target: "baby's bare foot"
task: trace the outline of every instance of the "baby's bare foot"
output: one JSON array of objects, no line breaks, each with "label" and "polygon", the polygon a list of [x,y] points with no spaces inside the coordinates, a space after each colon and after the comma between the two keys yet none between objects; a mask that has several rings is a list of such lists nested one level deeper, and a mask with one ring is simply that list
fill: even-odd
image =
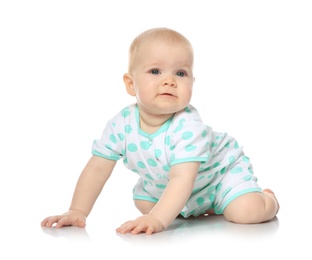
[{"label": "baby's bare foot", "polygon": [[278,213],[280,206],[276,197],[274,193],[271,189],[265,189],[262,191],[270,194],[272,195],[272,196],[275,200],[277,204],[277,210],[276,215]]}]

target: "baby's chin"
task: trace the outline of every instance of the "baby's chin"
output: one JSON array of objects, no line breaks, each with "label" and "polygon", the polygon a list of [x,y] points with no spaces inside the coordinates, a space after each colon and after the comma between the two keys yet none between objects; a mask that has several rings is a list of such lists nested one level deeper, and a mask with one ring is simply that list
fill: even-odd
[{"label": "baby's chin", "polygon": [[157,102],[153,103],[138,103],[138,106],[141,112],[143,112],[152,116],[163,115],[171,116],[176,113],[185,109],[190,104],[186,103],[180,103],[168,100],[167,100],[161,99],[163,100],[157,100]]}]

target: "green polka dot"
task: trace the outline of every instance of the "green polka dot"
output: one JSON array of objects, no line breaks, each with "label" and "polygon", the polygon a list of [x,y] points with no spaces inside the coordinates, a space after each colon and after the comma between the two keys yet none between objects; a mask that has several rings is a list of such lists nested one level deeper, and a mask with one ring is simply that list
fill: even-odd
[{"label": "green polka dot", "polygon": [[243,157],[243,161],[245,162],[249,162],[250,159],[248,158],[250,157],[244,156]]},{"label": "green polka dot", "polygon": [[242,178],[246,181],[252,180],[251,179],[254,177],[252,175],[247,175]]},{"label": "green polka dot", "polygon": [[192,190],[192,194],[194,194],[201,190],[201,188],[194,188],[196,189]]},{"label": "green polka dot", "polygon": [[166,145],[170,145],[171,142],[170,141],[171,137],[170,139],[170,136],[167,136],[165,139],[165,143]]},{"label": "green polka dot", "polygon": [[112,126],[115,127],[116,127],[116,123],[114,122],[112,122]]},{"label": "green polka dot", "polygon": [[149,179],[154,180],[150,174],[145,174],[145,176]]},{"label": "green polka dot", "polygon": [[253,174],[253,170],[250,166],[248,169],[248,171],[252,174]]},{"label": "green polka dot", "polygon": [[189,152],[196,150],[196,146],[192,145],[187,145],[185,148],[186,151]]},{"label": "green polka dot", "polygon": [[225,167],[220,170],[220,174],[224,174],[226,171],[226,167]]},{"label": "green polka dot", "polygon": [[230,163],[233,163],[235,161],[235,157],[234,156],[230,156],[229,159],[228,159]]},{"label": "green polka dot", "polygon": [[205,130],[203,131],[201,136],[204,137],[208,136],[207,135],[207,130]]},{"label": "green polka dot", "polygon": [[175,149],[174,148],[177,146],[173,145],[169,147],[171,148],[170,149],[171,151]]},{"label": "green polka dot", "polygon": [[110,140],[114,143],[117,143],[117,139],[112,133],[110,136]]},{"label": "green polka dot", "polygon": [[237,149],[239,148],[238,142],[236,141],[234,145],[234,148]]},{"label": "green polka dot", "polygon": [[122,133],[118,133],[119,140],[123,141],[125,137],[124,136]]},{"label": "green polka dot", "polygon": [[209,171],[211,168],[211,166],[208,166],[208,167],[203,170],[205,171]]},{"label": "green polka dot", "polygon": [[217,162],[215,164],[214,162],[213,168],[215,168],[219,166],[220,164],[221,163]]},{"label": "green polka dot", "polygon": [[150,146],[149,142],[145,141],[141,141],[140,145],[142,149],[147,150],[151,147]]},{"label": "green polka dot", "polygon": [[155,149],[154,152],[156,158],[159,158],[160,157],[162,153],[161,150],[157,149]]},{"label": "green polka dot", "polygon": [[181,120],[180,118],[179,124],[174,130],[173,132],[175,133],[179,131],[183,128],[183,124],[185,121],[185,120],[183,117]]},{"label": "green polka dot", "polygon": [[131,152],[136,152],[137,150],[137,146],[133,143],[132,143],[128,145],[128,150]]},{"label": "green polka dot", "polygon": [[182,139],[187,140],[191,138],[192,138],[193,134],[191,131],[186,131],[188,132],[184,132],[182,135]]},{"label": "green polka dot", "polygon": [[129,134],[132,132],[132,127],[130,125],[126,125],[125,127],[125,131],[128,135]]},{"label": "green polka dot", "polygon": [[207,193],[210,193],[214,191],[215,190],[215,186],[213,185],[209,187],[207,191]]},{"label": "green polka dot", "polygon": [[198,197],[196,200],[196,202],[198,206],[202,206],[203,205],[205,201],[203,197]]},{"label": "green polka dot", "polygon": [[215,199],[215,195],[216,194],[213,193],[209,194],[209,198],[210,202],[213,202]]},{"label": "green polka dot", "polygon": [[141,161],[140,160],[137,164],[138,167],[142,169],[145,169],[146,168],[145,164]]},{"label": "green polka dot", "polygon": [[163,175],[159,173],[156,174],[156,175],[159,179],[166,178],[165,175]]},{"label": "green polka dot", "polygon": [[165,189],[166,187],[166,185],[162,184],[156,184],[156,187],[160,189]]},{"label": "green polka dot", "polygon": [[173,132],[175,133],[180,131],[183,127],[183,125],[181,124],[179,125],[175,128]]},{"label": "green polka dot", "polygon": [[216,192],[219,192],[220,191],[222,187],[222,183],[220,183],[216,185]]},{"label": "green polka dot", "polygon": [[150,158],[147,160],[147,161],[150,166],[155,167],[157,166],[157,162],[154,160]]},{"label": "green polka dot", "polygon": [[187,107],[183,110],[186,111],[184,112],[191,113],[191,111],[189,107]]},{"label": "green polka dot", "polygon": [[198,178],[197,179],[196,181],[200,181],[202,179],[206,177],[202,175]]},{"label": "green polka dot", "polygon": [[130,115],[130,110],[128,107],[124,109],[121,111],[122,116],[125,118]]},{"label": "green polka dot", "polygon": [[185,218],[186,214],[183,212],[179,213]]},{"label": "green polka dot", "polygon": [[229,171],[234,174],[239,173],[240,173],[244,170],[240,167],[239,166],[235,167],[234,168]]},{"label": "green polka dot", "polygon": [[225,145],[226,148],[229,148],[230,146],[230,142],[228,141]]},{"label": "green polka dot", "polygon": [[112,149],[111,145],[107,144],[105,146],[107,149],[112,150]]},{"label": "green polka dot", "polygon": [[213,142],[211,143],[211,147],[217,147],[218,144]]},{"label": "green polka dot", "polygon": [[170,170],[170,166],[168,165],[164,165],[163,168],[165,171],[169,172]]}]

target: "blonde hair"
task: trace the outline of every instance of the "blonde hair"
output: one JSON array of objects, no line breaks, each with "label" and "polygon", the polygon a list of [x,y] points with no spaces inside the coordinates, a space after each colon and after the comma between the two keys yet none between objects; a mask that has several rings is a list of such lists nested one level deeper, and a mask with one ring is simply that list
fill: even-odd
[{"label": "blonde hair", "polygon": [[128,71],[131,72],[132,70],[136,54],[138,51],[140,44],[146,40],[152,39],[156,40],[160,40],[170,43],[168,44],[172,44],[181,43],[186,45],[189,49],[193,60],[193,49],[191,44],[189,40],[184,36],[180,33],[174,30],[167,28],[153,28],[148,30],[147,30],[138,35],[132,42],[129,49]]}]

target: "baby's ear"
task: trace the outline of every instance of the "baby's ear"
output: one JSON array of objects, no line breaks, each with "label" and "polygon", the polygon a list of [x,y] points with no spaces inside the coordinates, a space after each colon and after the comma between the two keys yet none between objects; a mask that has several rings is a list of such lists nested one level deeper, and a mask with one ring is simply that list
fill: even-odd
[{"label": "baby's ear", "polygon": [[132,77],[129,73],[125,73],[127,74],[124,74],[123,78],[126,89],[129,95],[133,96],[137,96],[136,95],[133,84]]}]

